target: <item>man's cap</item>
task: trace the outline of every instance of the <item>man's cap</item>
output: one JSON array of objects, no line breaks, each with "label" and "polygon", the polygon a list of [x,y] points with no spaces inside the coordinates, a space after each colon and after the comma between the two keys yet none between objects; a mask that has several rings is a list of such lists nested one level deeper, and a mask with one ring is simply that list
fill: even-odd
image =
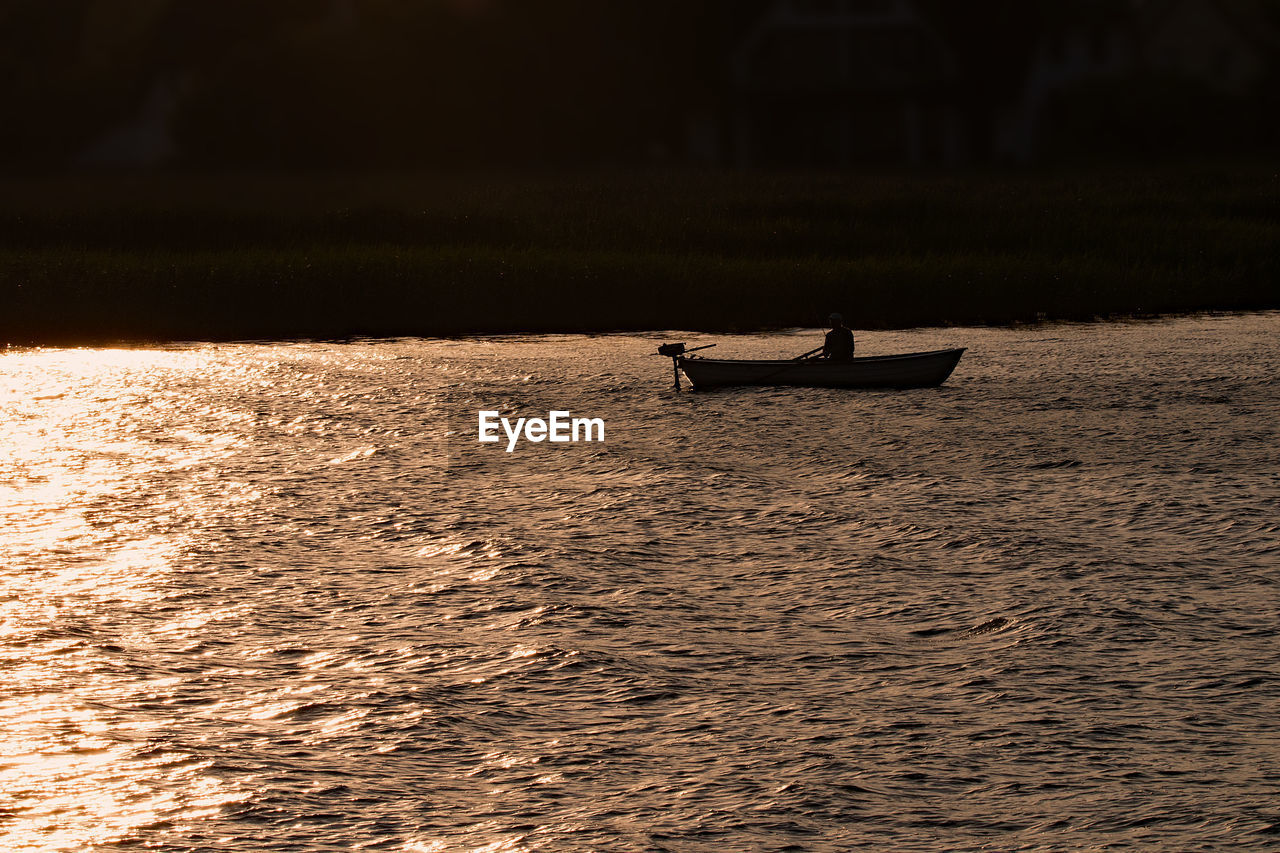
[{"label": "man's cap", "polygon": [[827,319],[834,321],[843,322],[843,318],[841,314],[832,312]]}]

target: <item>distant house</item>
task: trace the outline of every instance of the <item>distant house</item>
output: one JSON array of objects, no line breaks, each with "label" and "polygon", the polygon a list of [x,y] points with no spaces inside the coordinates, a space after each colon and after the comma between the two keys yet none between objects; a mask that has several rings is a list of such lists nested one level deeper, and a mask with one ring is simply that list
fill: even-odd
[{"label": "distant house", "polygon": [[[992,79],[989,56],[980,80],[966,64],[991,47],[1007,48],[1008,35],[994,26],[940,27],[929,16],[935,5],[911,0],[775,0],[745,6],[754,17],[730,53],[726,132],[730,162],[740,167],[773,166],[841,167],[865,162],[954,163],[977,156],[1015,162],[1033,162],[1056,142],[1054,109],[1078,94],[1087,100],[1118,84],[1139,93],[1141,86],[1161,79],[1172,104],[1147,104],[1149,111],[1176,111],[1179,86],[1243,98],[1262,80],[1276,54],[1277,40],[1255,0],[1079,0],[1035,6],[1031,29],[1016,36],[1026,49],[999,51],[1002,69]],[[1105,147],[1106,128],[1094,128],[1094,140]],[[1118,96],[1098,111],[1121,109]]]},{"label": "distant house", "polygon": [[106,132],[83,149],[73,161],[76,165],[91,168],[116,169],[144,169],[165,166],[174,161],[178,153],[171,129],[171,119],[180,101],[181,87],[167,77],[161,77],[154,82],[136,114]]},{"label": "distant house", "polygon": [[1056,14],[1046,16],[1027,67],[1019,70],[1023,79],[1016,98],[998,111],[991,132],[991,149],[996,158],[1025,163],[1035,158],[1040,141],[1039,135],[1046,106],[1055,95],[1088,81],[1130,75],[1138,69],[1141,61],[1141,45],[1130,7],[1123,4],[1084,4],[1057,8]]},{"label": "distant house", "polygon": [[1244,94],[1263,76],[1276,49],[1276,35],[1256,4],[1250,0],[1146,0],[1137,4],[1138,24],[1141,35],[1143,63],[1149,71],[1183,76],[1196,79],[1221,92],[1236,95]]},{"label": "distant house", "polygon": [[950,92],[955,73],[949,50],[911,0],[780,0],[767,4],[732,52],[729,142],[732,161],[739,167],[782,165],[841,167],[867,161],[914,163],[957,160],[959,140],[958,118]]},{"label": "distant house", "polygon": [[1004,106],[993,129],[993,151],[1004,159],[1025,162],[1036,159],[1044,145],[1046,109],[1055,97],[1089,84],[1159,78],[1194,85],[1223,96],[1242,96],[1266,73],[1269,55],[1274,51],[1274,35],[1252,0],[1131,0],[1127,3],[1082,5],[1048,16],[1016,100]]}]

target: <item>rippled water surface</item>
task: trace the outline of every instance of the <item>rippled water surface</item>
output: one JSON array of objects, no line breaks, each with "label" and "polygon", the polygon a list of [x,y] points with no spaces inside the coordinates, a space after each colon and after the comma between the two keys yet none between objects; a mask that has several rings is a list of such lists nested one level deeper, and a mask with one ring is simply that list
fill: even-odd
[{"label": "rippled water surface", "polygon": [[[0,356],[0,850],[176,850],[623,851],[1203,849],[1280,849],[1280,314],[1112,324],[867,333],[858,337],[864,355],[963,345],[970,349],[944,388],[912,391],[773,389],[673,394],[668,361],[650,356],[661,336],[191,346],[146,350],[16,350]],[[543,417],[553,408],[605,419],[606,442],[506,447],[476,442],[477,411]],[[806,334],[688,339],[743,357],[800,353],[816,343]]]}]

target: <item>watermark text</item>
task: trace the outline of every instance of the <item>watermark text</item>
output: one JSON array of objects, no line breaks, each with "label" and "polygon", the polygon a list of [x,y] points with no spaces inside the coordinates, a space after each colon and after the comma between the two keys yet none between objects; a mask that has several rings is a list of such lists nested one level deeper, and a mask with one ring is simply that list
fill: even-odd
[{"label": "watermark text", "polygon": [[521,417],[513,420],[500,416],[500,412],[492,410],[481,410],[478,414],[478,440],[482,443],[498,443],[503,439],[498,430],[504,433],[507,441],[506,452],[512,453],[521,439],[535,443],[546,441],[554,443],[603,442],[605,435],[605,424],[602,418],[573,417],[570,411],[557,410],[549,411],[547,419]]}]

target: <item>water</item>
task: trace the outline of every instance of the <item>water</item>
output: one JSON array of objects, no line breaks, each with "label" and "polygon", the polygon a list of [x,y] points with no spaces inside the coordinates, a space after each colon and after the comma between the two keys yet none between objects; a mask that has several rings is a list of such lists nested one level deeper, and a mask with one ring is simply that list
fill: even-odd
[{"label": "water", "polygon": [[[0,848],[7,850],[384,850],[427,851],[1280,849],[1280,655],[1277,571],[1280,567],[1280,313],[1099,325],[860,334],[864,355],[962,345],[971,348],[944,388],[890,393],[771,388],[675,395],[655,336],[193,346],[145,350],[21,350],[0,355],[0,721]],[[559,408],[606,421],[605,443],[482,445],[475,440],[479,409],[535,417]],[[813,333],[719,338],[718,354],[762,357],[811,349]]]}]

